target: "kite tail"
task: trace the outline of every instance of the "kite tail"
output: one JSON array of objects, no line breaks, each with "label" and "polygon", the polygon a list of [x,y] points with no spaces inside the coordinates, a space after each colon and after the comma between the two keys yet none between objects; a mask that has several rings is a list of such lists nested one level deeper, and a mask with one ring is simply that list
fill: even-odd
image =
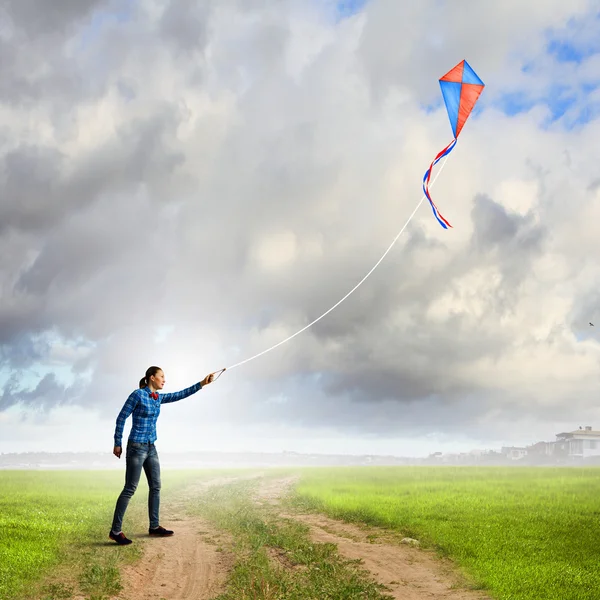
[{"label": "kite tail", "polygon": [[454,147],[457,141],[456,137],[447,147],[440,151],[426,172],[423,179],[423,189],[425,194],[431,205],[434,215],[442,227],[446,229],[452,227],[449,223],[441,214],[432,200],[429,193],[429,182],[431,177],[431,173],[434,166],[439,160],[450,153]]}]

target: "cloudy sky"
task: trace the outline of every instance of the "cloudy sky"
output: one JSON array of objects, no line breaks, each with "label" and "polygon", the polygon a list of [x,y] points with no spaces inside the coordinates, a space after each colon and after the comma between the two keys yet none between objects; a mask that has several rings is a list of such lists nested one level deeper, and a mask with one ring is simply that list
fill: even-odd
[{"label": "cloudy sky", "polygon": [[422,176],[437,152],[453,139],[437,79],[465,58],[487,85],[431,193],[453,229],[442,230],[425,202],[382,262],[363,284],[331,313],[291,340],[224,373],[220,379],[187,400],[163,407],[158,428],[160,450],[278,450],[420,454],[551,440],[557,432],[600,423],[600,176],[597,165],[600,134],[600,15],[597,2],[585,0],[422,1],[372,0],[0,0],[0,451],[111,451],[116,414],[149,365],[161,365],[167,376],[166,392],[184,388],[213,371],[245,361],[299,331],[345,296],[379,260],[420,201]]}]

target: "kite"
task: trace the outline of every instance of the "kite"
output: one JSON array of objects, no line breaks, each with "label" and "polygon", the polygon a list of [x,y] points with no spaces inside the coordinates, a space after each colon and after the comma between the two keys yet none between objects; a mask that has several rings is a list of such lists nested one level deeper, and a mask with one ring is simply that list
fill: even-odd
[{"label": "kite", "polygon": [[464,59],[444,75],[439,82],[453,132],[454,138],[450,144],[440,151],[426,172],[423,179],[423,190],[431,206],[434,215],[442,227],[446,229],[452,226],[441,214],[431,198],[429,192],[429,185],[432,169],[436,163],[451,152],[457,143],[457,139],[467,119],[475,105],[485,85]]}]

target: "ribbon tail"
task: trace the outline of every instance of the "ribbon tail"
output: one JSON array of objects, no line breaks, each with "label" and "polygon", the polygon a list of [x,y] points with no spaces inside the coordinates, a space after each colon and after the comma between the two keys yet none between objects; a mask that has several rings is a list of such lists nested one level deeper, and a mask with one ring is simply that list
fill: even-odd
[{"label": "ribbon tail", "polygon": [[446,156],[452,151],[456,144],[457,140],[455,137],[451,143],[438,153],[423,177],[423,190],[431,206],[434,215],[437,220],[444,229],[452,228],[449,222],[442,216],[437,207],[432,200],[429,191],[429,184],[433,167],[445,156]]}]

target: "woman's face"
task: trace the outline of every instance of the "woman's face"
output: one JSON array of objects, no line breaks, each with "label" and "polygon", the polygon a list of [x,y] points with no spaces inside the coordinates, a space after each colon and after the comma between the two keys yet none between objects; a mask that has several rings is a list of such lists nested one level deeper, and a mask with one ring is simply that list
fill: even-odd
[{"label": "woman's face", "polygon": [[165,382],[165,376],[162,370],[158,370],[155,374],[156,375],[151,376],[151,383],[153,384],[154,388],[159,390],[163,389]]}]

